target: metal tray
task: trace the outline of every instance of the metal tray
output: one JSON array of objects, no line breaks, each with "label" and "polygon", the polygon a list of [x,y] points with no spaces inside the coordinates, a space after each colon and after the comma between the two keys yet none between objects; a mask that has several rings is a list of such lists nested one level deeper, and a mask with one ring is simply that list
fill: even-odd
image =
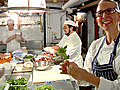
[{"label": "metal tray", "polygon": [[28,85],[30,81],[31,74],[13,74],[9,75],[5,74],[3,80],[4,81],[6,82],[7,81],[11,80],[12,78],[17,79],[24,77],[28,82],[26,83],[28,84],[22,85],[9,85],[12,86],[28,86]]}]

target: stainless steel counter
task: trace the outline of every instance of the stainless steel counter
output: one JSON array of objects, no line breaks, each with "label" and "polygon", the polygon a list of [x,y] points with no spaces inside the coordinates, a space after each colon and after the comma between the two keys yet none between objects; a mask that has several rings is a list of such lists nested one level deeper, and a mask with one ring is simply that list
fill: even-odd
[{"label": "stainless steel counter", "polygon": [[[70,80],[60,80],[56,81],[51,81],[45,82],[35,83],[28,85],[32,87],[31,88],[29,87],[29,90],[35,90],[36,86],[46,85],[49,86],[51,85],[55,90],[75,90]],[[18,74],[16,75],[23,74],[29,74],[27,73],[32,74],[32,72],[25,72],[23,73],[12,73],[14,74]],[[38,74],[37,78],[40,80],[39,77],[43,77],[44,76],[40,75],[42,73]],[[32,78],[33,77],[31,77],[30,82]],[[52,71],[52,72],[56,73],[53,71]],[[49,75],[47,76],[50,77]],[[41,72],[40,70],[39,72]],[[45,74],[46,74],[46,73],[45,72]],[[56,76],[56,78],[57,78],[57,77]],[[50,79],[51,79],[52,78],[50,78]]]},{"label": "stainless steel counter", "polygon": [[59,82],[48,83],[34,84],[32,90],[34,90],[38,84],[38,86],[44,85],[49,86],[51,85],[55,90],[74,90],[74,89],[70,81],[63,81]]}]

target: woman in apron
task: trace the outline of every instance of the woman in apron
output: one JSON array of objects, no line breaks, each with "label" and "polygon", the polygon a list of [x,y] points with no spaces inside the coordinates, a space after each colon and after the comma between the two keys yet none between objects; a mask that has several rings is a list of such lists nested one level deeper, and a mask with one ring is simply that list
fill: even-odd
[{"label": "woman in apron", "polygon": [[[101,0],[98,5],[96,12],[96,18],[97,22],[101,29],[102,29],[105,31],[106,35],[97,40],[93,41],[88,50],[85,61],[84,65],[84,69],[78,67],[75,63],[71,62],[70,62],[65,63],[60,65],[63,66],[59,69],[62,70],[61,74],[69,73],[67,74],[69,74],[80,82],[83,81],[85,81],[93,85],[99,90],[120,90],[120,52],[120,41],[119,43],[120,37],[119,28],[120,16],[118,4],[115,1],[111,0]],[[70,64],[68,65],[67,63],[68,63]]]}]

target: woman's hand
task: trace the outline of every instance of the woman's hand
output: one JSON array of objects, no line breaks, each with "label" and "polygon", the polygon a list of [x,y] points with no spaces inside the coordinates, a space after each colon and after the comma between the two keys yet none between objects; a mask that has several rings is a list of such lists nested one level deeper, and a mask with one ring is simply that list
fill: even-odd
[{"label": "woman's hand", "polygon": [[74,79],[79,80],[85,80],[85,79],[87,76],[87,71],[77,66],[79,65],[75,64],[77,63],[71,62],[69,63],[69,67],[67,67],[67,73],[73,77]]},{"label": "woman's hand", "polygon": [[68,64],[69,66],[69,61],[66,62],[66,60],[64,63],[60,64],[61,68],[58,68],[63,71],[59,73],[61,74],[68,74],[67,70]]},{"label": "woman's hand", "polygon": [[66,63],[66,61],[62,64],[59,65],[63,67],[60,68],[60,70],[62,70],[61,74],[69,74],[70,75],[75,79],[79,81],[83,81],[82,80],[92,84],[93,85],[98,88],[100,80],[100,78],[95,76],[95,75],[92,74],[86,71],[86,70],[81,68],[77,66],[78,65],[73,62],[71,62],[67,61]]},{"label": "woman's hand", "polygon": [[85,79],[87,76],[87,71],[81,68],[80,69],[76,63],[67,61],[68,62],[65,61],[64,63],[60,64],[61,68],[59,69],[63,71],[59,73],[63,74],[67,74],[71,75],[74,79],[79,80],[85,80]]}]

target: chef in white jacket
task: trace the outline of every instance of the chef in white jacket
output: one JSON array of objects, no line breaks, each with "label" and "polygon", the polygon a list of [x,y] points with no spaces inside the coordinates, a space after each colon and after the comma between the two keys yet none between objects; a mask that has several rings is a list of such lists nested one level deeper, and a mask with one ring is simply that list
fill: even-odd
[{"label": "chef in white jacket", "polygon": [[[62,74],[68,73],[80,82],[85,81],[93,85],[94,85],[97,90],[120,90],[120,33],[119,29],[120,15],[118,4],[113,0],[101,0],[98,5],[96,12],[96,19],[99,26],[105,31],[106,35],[92,42],[87,53],[84,66],[84,69],[78,67],[75,63],[71,62],[69,64],[69,68],[66,64],[66,63],[60,65],[62,66],[60,69]],[[67,68],[64,67],[66,66]]]},{"label": "chef in white jacket", "polygon": [[[3,42],[7,44],[7,50],[5,51],[10,52],[20,49],[20,42],[21,41],[25,41],[24,40],[22,36],[19,32],[19,30],[15,30],[14,27],[14,21],[11,19],[10,18],[7,22],[8,30],[5,30],[3,33],[2,39],[3,37]],[[20,35],[20,41],[18,39],[17,41],[17,35],[15,34],[19,33]]]},{"label": "chef in white jacket", "polygon": [[[83,66],[83,60],[81,54],[81,49],[82,43],[80,38],[76,32],[76,30],[77,24],[74,22],[70,20],[66,21],[64,23],[64,30],[65,34],[61,40],[56,46],[48,47],[44,48],[45,51],[48,51],[52,53],[57,51],[55,50],[57,50],[61,47],[63,47],[67,46],[66,52],[67,56],[68,54],[70,59],[68,60],[71,61],[75,62],[78,66],[82,68]],[[78,88],[78,84],[77,86],[76,83],[72,82],[74,85],[75,83],[75,88],[77,89]],[[74,81],[74,80],[71,76],[71,80]]]},{"label": "chef in white jacket", "polygon": [[67,46],[66,53],[68,56],[69,54],[70,60],[76,62],[81,68],[83,65],[83,60],[81,54],[81,49],[82,43],[80,38],[76,32],[76,30],[77,24],[74,22],[70,20],[68,20],[64,22],[64,30],[65,34],[61,40],[56,46],[48,47],[44,48],[45,51],[50,51],[48,52],[55,53],[60,47],[64,47]]}]

